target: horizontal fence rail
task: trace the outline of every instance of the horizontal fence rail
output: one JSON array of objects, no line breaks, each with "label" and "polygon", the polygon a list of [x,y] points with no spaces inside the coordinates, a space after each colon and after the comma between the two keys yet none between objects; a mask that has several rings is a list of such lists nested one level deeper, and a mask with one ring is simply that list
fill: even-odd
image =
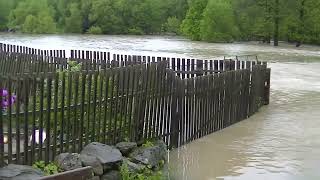
[{"label": "horizontal fence rail", "polygon": [[[74,53],[73,58],[54,57],[23,53],[5,51],[2,44],[2,52],[0,52],[0,99],[2,111],[0,111],[0,163],[31,164],[36,161],[43,160],[47,163],[53,160],[58,153],[67,152],[80,152],[85,145],[91,142],[98,142],[112,144],[125,140],[138,141],[149,139],[163,139],[170,148],[177,147],[224,128],[249,117],[259,110],[261,106],[269,103],[270,83],[270,71],[265,63],[247,60],[243,61],[230,59],[222,60],[201,60],[177,58],[150,57],[123,55],[114,55],[116,59],[110,60],[108,53],[96,53],[92,53],[96,59],[83,59]],[[85,67],[75,68],[70,64],[70,60],[91,64]],[[81,50],[76,54],[82,54]]]}]

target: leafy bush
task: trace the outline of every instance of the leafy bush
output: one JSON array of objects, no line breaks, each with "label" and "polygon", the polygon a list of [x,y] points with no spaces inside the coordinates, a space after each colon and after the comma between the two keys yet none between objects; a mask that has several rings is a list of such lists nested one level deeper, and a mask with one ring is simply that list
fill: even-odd
[{"label": "leafy bush", "polygon": [[140,28],[132,28],[128,29],[128,34],[133,35],[143,35],[144,33],[144,31]]},{"label": "leafy bush", "polygon": [[82,63],[79,63],[75,61],[70,60],[69,62],[68,60],[68,64],[70,68],[71,73],[72,72],[77,72],[81,71],[82,67]]},{"label": "leafy bush", "polygon": [[37,161],[39,162],[35,162],[32,166],[33,168],[38,169],[45,173],[45,175],[51,175],[56,174],[60,172],[61,172],[61,171],[59,167],[59,166],[52,162],[46,165],[44,161]]},{"label": "leafy bush", "polygon": [[140,172],[138,173],[133,173],[129,171],[127,163],[123,163],[121,167],[120,166],[120,171],[122,179],[123,180],[162,180],[164,179],[163,175],[161,171],[154,172],[151,168],[146,168]]},{"label": "leafy bush", "polygon": [[90,29],[86,32],[89,34],[102,34],[103,33],[101,28],[98,26],[94,26],[90,27]]},{"label": "leafy bush", "polygon": [[153,142],[147,140],[142,146],[145,147],[150,147],[154,146]]},{"label": "leafy bush", "polygon": [[164,26],[165,26],[165,31],[168,32],[178,34],[180,33],[180,27],[181,23],[179,19],[175,17],[169,17],[167,20],[167,21]]}]

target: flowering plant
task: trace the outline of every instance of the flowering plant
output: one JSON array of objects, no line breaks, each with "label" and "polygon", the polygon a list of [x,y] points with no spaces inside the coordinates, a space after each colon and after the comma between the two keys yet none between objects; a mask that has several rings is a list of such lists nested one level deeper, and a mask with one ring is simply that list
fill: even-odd
[{"label": "flowering plant", "polygon": [[10,106],[14,104],[17,98],[16,95],[11,95],[11,98],[9,98],[9,95],[8,90],[4,89],[0,89],[0,98],[1,96],[0,108],[5,109],[6,109]]}]

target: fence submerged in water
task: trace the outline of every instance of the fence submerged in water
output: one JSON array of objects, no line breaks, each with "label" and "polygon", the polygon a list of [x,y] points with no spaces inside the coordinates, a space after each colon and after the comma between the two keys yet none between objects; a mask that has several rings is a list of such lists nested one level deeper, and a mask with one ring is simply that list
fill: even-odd
[{"label": "fence submerged in water", "polygon": [[4,162],[22,164],[30,164],[39,160],[52,161],[57,154],[64,152],[79,152],[86,144],[96,141],[103,143],[112,144],[124,140],[137,141],[156,138],[162,138],[170,148],[177,147],[214,132],[222,129],[247,118],[257,112],[260,107],[269,103],[270,79],[270,70],[265,62],[255,60],[241,60],[241,58],[218,60],[206,60],[113,54],[106,52],[75,50],[70,51],[70,58],[66,58],[66,50],[41,50],[12,45],[0,44],[0,99],[2,111],[0,111],[0,163]]}]

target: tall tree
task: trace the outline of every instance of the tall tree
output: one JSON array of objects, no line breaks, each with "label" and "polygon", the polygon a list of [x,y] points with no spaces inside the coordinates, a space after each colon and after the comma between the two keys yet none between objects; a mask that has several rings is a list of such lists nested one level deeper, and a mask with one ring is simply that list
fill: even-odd
[{"label": "tall tree", "polygon": [[69,33],[82,33],[82,26],[83,20],[82,22],[82,17],[79,5],[80,4],[75,2],[70,4],[69,3],[68,12],[68,16],[66,16],[65,21],[65,31]]},{"label": "tall tree", "polygon": [[238,32],[237,26],[236,25],[234,21],[235,19],[234,12],[232,8],[231,3],[229,0],[209,0],[206,8],[204,11],[200,26],[200,35],[202,40],[214,42],[230,42],[237,38]]},{"label": "tall tree", "polygon": [[207,5],[208,1],[209,0],[192,0],[189,5],[189,9],[186,15],[186,17],[183,21],[181,25],[181,29],[182,33],[193,40],[199,40],[201,39],[200,24],[203,17],[203,12]]},{"label": "tall tree", "polygon": [[49,7],[46,0],[25,0],[20,2],[19,2],[18,6],[13,10],[11,12],[9,16],[9,18],[8,27],[15,30],[18,30],[29,33],[52,33],[56,32],[56,24],[52,16],[52,14],[53,10]]}]

